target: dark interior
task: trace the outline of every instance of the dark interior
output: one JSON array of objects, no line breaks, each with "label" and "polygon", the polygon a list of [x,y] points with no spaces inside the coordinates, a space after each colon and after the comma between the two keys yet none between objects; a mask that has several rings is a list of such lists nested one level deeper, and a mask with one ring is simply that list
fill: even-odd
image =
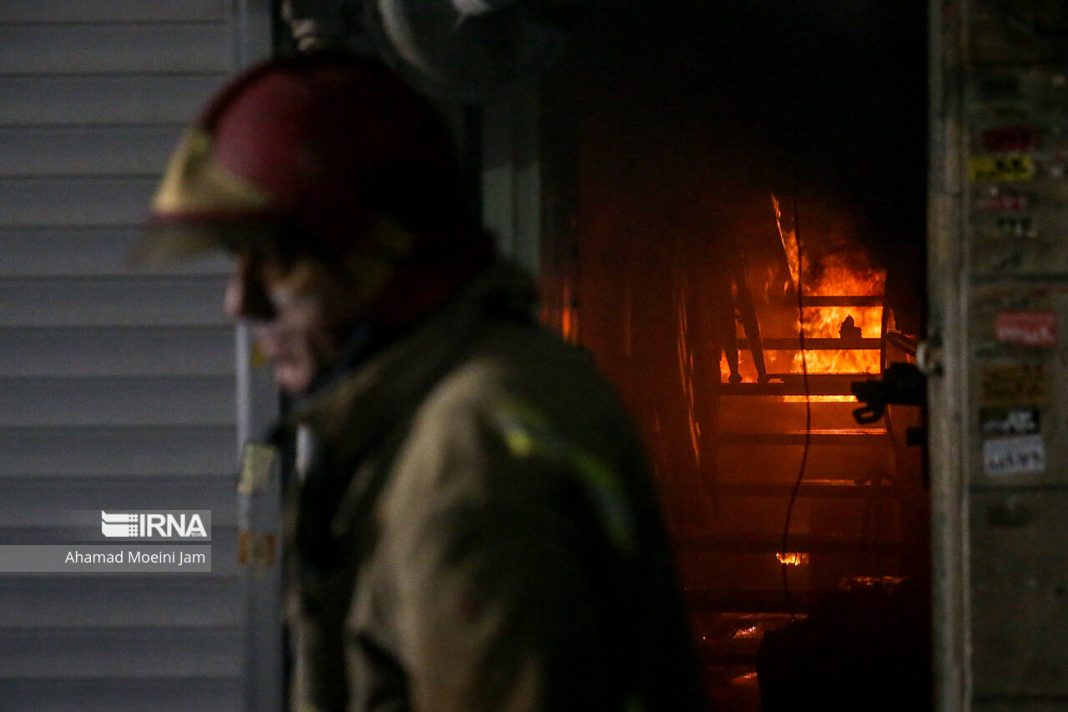
[{"label": "dark interior", "polygon": [[[569,57],[544,88],[542,137],[545,237],[542,250],[546,321],[586,350],[619,389],[644,436],[669,520],[710,696],[726,710],[782,709],[837,708],[862,694],[878,709],[922,709],[929,704],[929,495],[924,470],[922,406],[892,404],[876,422],[857,423],[851,383],[879,378],[887,365],[914,363],[915,344],[924,327],[927,97],[926,4],[865,1],[810,3],[757,0],[743,3],[673,3],[594,7],[576,24]],[[725,355],[736,342],[740,365],[734,380]],[[760,380],[756,367],[758,334],[769,378]]]}]

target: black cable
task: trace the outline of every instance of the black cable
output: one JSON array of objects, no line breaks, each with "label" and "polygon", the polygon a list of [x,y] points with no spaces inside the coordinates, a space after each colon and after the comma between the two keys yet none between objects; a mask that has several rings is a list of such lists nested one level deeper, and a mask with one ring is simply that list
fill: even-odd
[{"label": "black cable", "polygon": [[798,269],[796,289],[799,321],[799,346],[801,357],[803,390],[805,398],[805,426],[802,455],[798,473],[789,500],[783,530],[780,562],[786,611],[792,620],[796,620],[791,603],[788,576],[788,543],[791,520],[793,511],[806,469],[811,440],[812,428],[811,398],[805,351],[805,331],[803,290],[802,286],[803,264],[800,223],[798,215],[796,190],[792,200],[793,225],[797,254]]}]

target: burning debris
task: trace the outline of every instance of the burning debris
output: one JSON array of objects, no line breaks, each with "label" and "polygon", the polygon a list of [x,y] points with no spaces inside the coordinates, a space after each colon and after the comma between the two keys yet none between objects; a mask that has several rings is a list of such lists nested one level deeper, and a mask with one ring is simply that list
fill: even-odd
[{"label": "burning debris", "polygon": [[[762,290],[756,290],[764,299],[757,307],[765,337],[759,341],[751,337],[738,343],[743,348],[739,360],[745,367],[760,370],[766,360],[768,374],[761,382],[782,380],[796,374],[823,375],[879,374],[882,370],[884,353],[883,338],[894,326],[892,313],[884,301],[886,272],[873,266],[868,255],[850,236],[850,229],[832,219],[814,219],[807,235],[799,235],[796,206],[788,213],[777,196],[771,194],[771,205],[782,250],[783,265],[767,269]],[[721,382],[738,383],[737,369],[724,360],[720,363]],[[849,395],[820,395],[819,400],[853,400]],[[746,349],[755,348],[761,351],[757,364]],[[797,396],[786,396],[786,400],[796,400]]]}]

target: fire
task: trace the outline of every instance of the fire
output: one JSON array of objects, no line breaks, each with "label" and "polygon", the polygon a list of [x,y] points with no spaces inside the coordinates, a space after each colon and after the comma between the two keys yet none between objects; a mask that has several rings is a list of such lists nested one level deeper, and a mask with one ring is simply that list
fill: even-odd
[{"label": "fire", "polygon": [[806,552],[778,552],[775,557],[783,566],[801,566],[808,565],[810,560],[810,555]]},{"label": "fire", "polygon": [[763,627],[758,625],[753,625],[737,629],[730,635],[731,639],[738,640],[748,640],[759,639],[763,634]]},{"label": "fire", "polygon": [[[818,262],[810,262],[809,250],[802,248],[793,219],[783,213],[783,206],[773,193],[771,202],[791,281],[784,286],[795,294],[800,283],[803,301],[829,297],[843,299],[861,296],[862,305],[831,305],[809,304],[801,307],[799,319],[795,306],[791,333],[785,338],[796,339],[800,348],[800,334],[806,339],[833,339],[831,344],[824,341],[818,349],[809,344],[803,353],[799,348],[788,350],[767,350],[765,355],[769,373],[847,374],[879,374],[882,369],[879,349],[855,343],[857,339],[878,339],[882,337],[884,307],[879,303],[885,288],[885,271],[868,266],[867,257],[857,248],[827,252],[818,258]],[[773,272],[769,270],[765,294],[774,295],[782,283],[772,280]],[[852,396],[820,396],[813,399],[853,401]],[[740,355],[742,363],[751,363],[750,353],[743,351]],[[725,362],[720,365],[725,380],[728,374]],[[777,335],[764,333],[765,340]],[[841,348],[835,348],[840,340]]]},{"label": "fire", "polygon": [[559,329],[561,337],[568,343],[574,344],[578,344],[578,314],[573,305],[573,298],[570,280],[566,280],[562,286],[561,301],[559,312]]},{"label": "fire", "polygon": [[[806,370],[812,374],[835,373],[881,373],[880,353],[877,349],[863,350],[849,347],[850,323],[855,338],[880,338],[882,334],[883,306],[820,306],[803,308],[805,338],[831,338],[842,339],[844,348],[829,350],[805,350]],[[822,274],[814,284],[803,284],[804,295],[813,297],[826,296],[843,297],[882,296],[885,283],[885,272],[869,268],[856,268],[849,265],[843,257],[832,254],[822,262]],[[793,356],[791,372],[800,372],[802,353],[798,350]]]},{"label": "fire", "polygon": [[[804,297],[861,297],[882,296],[885,286],[885,272],[868,267],[857,267],[842,255],[833,253],[821,259],[818,270],[808,270],[817,277],[807,277],[800,283]],[[855,338],[879,338],[882,332],[883,306],[808,306],[802,308],[803,323],[797,323],[797,331],[807,338],[841,338],[847,342],[850,330]],[[840,350],[808,350],[804,353],[805,367],[809,373],[880,373],[879,351],[852,349],[847,346]],[[778,230],[795,288],[802,278],[801,252],[795,225],[786,225],[778,198],[772,193],[771,200]],[[800,350],[793,355],[791,372],[800,372],[802,368],[802,354]]]},{"label": "fire", "polygon": [[777,227],[787,260],[788,267],[791,275],[793,285],[797,284],[800,278],[800,259],[799,248],[795,228],[785,226],[779,201],[773,193],[771,199]]}]

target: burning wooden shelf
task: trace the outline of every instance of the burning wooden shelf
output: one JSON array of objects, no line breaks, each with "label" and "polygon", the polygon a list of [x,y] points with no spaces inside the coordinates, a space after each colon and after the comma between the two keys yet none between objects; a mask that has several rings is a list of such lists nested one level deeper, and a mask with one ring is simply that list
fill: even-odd
[{"label": "burning wooden shelf", "polygon": [[[850,339],[823,337],[806,337],[804,343],[805,351],[820,350],[881,350],[883,341],[878,338],[866,338]],[[781,350],[786,351],[795,351],[800,350],[800,341],[796,338],[764,338],[759,342],[765,351]],[[740,349],[746,350],[750,348],[748,339],[738,339],[738,345]]]},{"label": "burning wooden shelf", "polygon": [[826,395],[852,395],[851,384],[855,381],[877,380],[881,375],[872,373],[853,373],[809,374],[806,379],[801,374],[793,373],[768,374],[772,382],[764,383],[749,383],[745,382],[737,384],[721,383],[718,387],[719,396],[768,396],[809,395],[813,396]]},{"label": "burning wooden shelf", "polygon": [[885,297],[881,295],[871,296],[831,296],[810,295],[802,297],[802,307],[884,307]]}]

